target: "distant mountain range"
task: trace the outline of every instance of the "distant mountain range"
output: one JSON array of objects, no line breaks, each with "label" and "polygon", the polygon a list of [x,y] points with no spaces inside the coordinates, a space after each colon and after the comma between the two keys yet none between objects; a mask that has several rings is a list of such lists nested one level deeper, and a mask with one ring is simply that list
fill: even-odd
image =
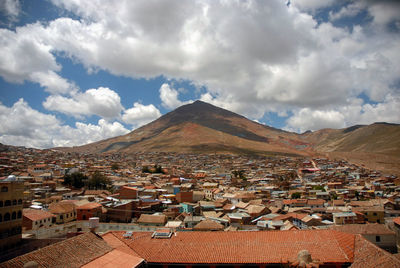
[{"label": "distant mountain range", "polygon": [[72,151],[88,153],[103,153],[122,152],[126,153],[159,151],[166,152],[224,153],[297,155],[302,156],[314,156],[319,154],[328,155],[332,153],[354,153],[379,154],[391,157],[400,157],[400,124],[376,123],[369,125],[358,125],[343,129],[322,129],[317,131],[300,134],[285,131],[257,123],[237,114],[201,101],[195,101],[194,103],[182,106],[152,122],[135,130],[128,134],[77,147],[67,148],[58,148],[67,151]]}]

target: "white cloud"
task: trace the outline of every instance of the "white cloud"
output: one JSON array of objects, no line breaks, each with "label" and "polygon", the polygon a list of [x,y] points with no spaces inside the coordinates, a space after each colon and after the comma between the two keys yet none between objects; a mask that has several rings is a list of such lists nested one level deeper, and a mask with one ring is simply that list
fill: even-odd
[{"label": "white cloud", "polygon": [[90,89],[83,93],[76,93],[72,94],[72,97],[66,97],[58,95],[50,95],[42,105],[48,110],[56,111],[74,116],[89,115],[97,115],[106,118],[114,118],[119,117],[123,108],[120,97],[116,92],[108,88],[100,87],[97,89]]},{"label": "white cloud", "polygon": [[[351,32],[345,28],[338,28],[327,22],[319,25],[308,12],[333,5],[334,1],[295,1],[288,7],[281,1],[255,2],[184,2],[168,2],[167,6],[156,1],[134,2],[128,1],[115,5],[108,2],[66,1],[54,1],[59,5],[81,16],[83,21],[62,18],[51,22],[46,29],[50,46],[81,62],[89,69],[104,69],[114,74],[135,77],[154,77],[159,75],[179,79],[186,79],[206,88],[213,102],[256,119],[270,111],[279,112],[307,107],[330,109],[331,105],[344,104],[348,98],[352,98],[363,92],[375,101],[382,101],[386,95],[396,90],[392,85],[397,81],[400,65],[398,59],[399,37],[385,32],[372,30],[358,26]],[[176,90],[166,83],[159,91],[163,107],[171,109],[183,104]],[[165,15],[162,10],[171,10],[168,20],[164,21]],[[346,10],[355,10],[357,4],[350,3]]]},{"label": "white cloud", "polygon": [[297,111],[287,121],[285,129],[298,132],[303,132],[307,130],[317,130],[323,128],[340,128],[347,127],[358,124],[371,124],[377,122],[383,122],[400,123],[400,97],[395,97],[388,95],[382,103],[373,104],[365,103],[360,99],[354,99],[348,100],[348,105],[339,107],[335,110],[313,110],[309,108],[304,108]]},{"label": "white cloud", "polygon": [[0,2],[0,12],[4,13],[7,16],[12,20],[16,20],[16,19],[19,15],[21,11],[21,7],[20,2],[19,0],[3,0],[1,1]]},{"label": "white cloud", "polygon": [[[331,14],[332,19],[356,14],[364,6],[373,21],[349,28],[337,28],[331,22],[318,23],[313,16],[317,10],[334,5],[335,1],[292,0],[288,8],[283,1],[125,1],[119,1],[117,6],[114,1],[53,0],[55,4],[78,15],[80,19],[60,18],[43,25],[38,23],[17,28],[15,32],[0,28],[0,74],[7,82],[20,83],[27,80],[39,83],[52,95],[43,104],[48,109],[78,116],[95,114],[107,118],[114,117],[124,110],[116,98],[97,99],[86,92],[80,93],[75,90],[73,83],[59,76],[61,65],[56,62],[56,53],[83,64],[88,71],[104,70],[115,75],[150,78],[162,75],[168,78],[189,81],[206,89],[199,98],[255,119],[260,119],[265,113],[274,112],[281,114],[293,112],[295,116],[301,111],[315,119],[317,123],[306,122],[307,127],[324,127],[323,118],[328,118],[332,127],[347,125],[350,121],[340,121],[345,110],[362,109],[352,122],[356,123],[371,114],[371,118],[382,117],[390,102],[388,96],[394,97],[399,95],[400,52],[400,36],[384,27],[391,22],[396,22],[400,7],[393,1],[352,1],[343,9]],[[163,107],[172,109],[185,103],[179,99],[179,92],[168,84],[163,84],[159,92]],[[353,100],[363,93],[378,104],[369,109],[366,103],[354,105]],[[138,109],[134,106],[123,114],[128,122]],[[300,129],[299,119],[294,116],[292,123],[294,128]],[[60,96],[68,93],[72,96]]]},{"label": "white cloud", "polygon": [[294,115],[287,120],[288,125],[285,129],[290,129],[296,131],[303,132],[307,130],[317,130],[323,128],[341,128],[345,126],[344,121],[344,117],[340,112],[332,110],[324,111],[316,110],[312,110],[308,108],[303,108]]},{"label": "white cloud", "polygon": [[132,108],[125,110],[123,115],[122,116],[122,120],[126,123],[131,125],[135,127],[139,127],[152,121],[160,117],[161,115],[160,111],[152,104],[148,105],[144,105],[140,103],[136,102],[135,101]]},{"label": "white cloud", "polygon": [[338,20],[347,17],[353,17],[360,13],[365,7],[365,2],[360,1],[358,2],[352,3],[348,5],[341,8],[338,12],[334,12],[330,11],[329,14],[329,19],[332,20]]},{"label": "white cloud", "polygon": [[187,104],[192,102],[194,101],[189,101],[183,102],[178,99],[179,92],[168,84],[164,83],[160,88],[159,90],[161,102],[162,102],[162,106],[168,109],[174,109],[185,104]]},{"label": "white cloud", "polygon": [[335,4],[335,0],[326,0],[322,1],[318,0],[292,0],[290,1],[291,5],[292,5],[300,9],[301,10],[310,12],[314,12],[319,9],[329,7]]},{"label": "white cloud", "polygon": [[100,140],[116,136],[125,134],[129,132],[124,126],[117,122],[112,123],[102,119],[99,120],[97,125],[78,122],[75,124],[75,128],[62,124],[54,115],[45,114],[33,109],[23,99],[19,99],[11,108],[0,104],[0,120],[3,124],[0,124],[0,142],[6,144],[39,148],[48,148],[62,146],[68,146],[81,145]]},{"label": "white cloud", "polygon": [[17,28],[15,32],[5,29],[0,29],[0,59],[0,76],[10,83],[22,83],[26,80],[38,83],[49,92],[54,94],[59,93],[64,94],[75,90],[75,86],[71,83],[57,74],[61,69],[61,65],[57,64],[55,57],[51,52],[52,48],[42,39],[44,30],[40,24],[33,24]]}]

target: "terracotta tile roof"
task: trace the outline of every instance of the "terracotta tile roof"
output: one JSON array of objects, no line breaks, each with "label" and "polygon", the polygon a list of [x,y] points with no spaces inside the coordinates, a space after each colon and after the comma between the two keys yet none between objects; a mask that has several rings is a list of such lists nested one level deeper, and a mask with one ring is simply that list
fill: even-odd
[{"label": "terracotta tile roof", "polygon": [[236,205],[237,208],[245,209],[248,205],[249,207],[249,203],[242,202],[238,202]]},{"label": "terracotta tile roof", "polygon": [[106,268],[112,268],[116,267],[121,268],[127,268],[136,267],[140,265],[144,260],[135,252],[124,243],[120,240],[115,237],[112,233],[106,233],[101,237],[106,241],[108,245],[115,249],[98,258],[82,266],[82,268],[95,268],[99,267]]},{"label": "terracotta tile roof", "polygon": [[33,209],[24,209],[23,212],[23,216],[33,221],[36,221],[49,218],[55,217],[55,215],[46,211]]},{"label": "terracotta tile roof", "polygon": [[362,237],[361,235],[356,235],[355,241],[354,258],[354,262],[350,267],[354,268],[377,267],[400,267],[400,260],[391,254],[386,251],[381,249]]},{"label": "terracotta tile roof", "polygon": [[125,243],[148,262],[153,263],[263,263],[285,263],[295,261],[297,257],[298,252],[305,249],[309,251],[314,259],[318,259],[325,263],[351,263],[353,259],[354,239],[355,235],[337,232],[330,230],[306,230],[304,231],[285,231],[233,232],[178,232],[169,239],[158,239],[152,238],[152,233],[141,232],[133,233],[132,239],[127,239],[123,238],[124,232],[112,232],[118,239]]},{"label": "terracotta tile roof", "polygon": [[265,211],[269,211],[269,209],[264,206],[260,205],[249,205],[247,208],[247,212],[250,214],[259,214],[264,212]]},{"label": "terracotta tile roof", "polygon": [[223,230],[224,228],[224,226],[223,225],[212,220],[204,220],[195,225],[193,229],[197,231],[204,231],[209,230],[207,231],[219,230]]},{"label": "terracotta tile roof", "polygon": [[26,262],[33,261],[38,263],[40,267],[79,267],[111,251],[112,247],[107,244],[105,240],[92,233],[90,232],[77,236],[71,238],[34,251],[20,256],[0,264],[0,268],[10,268],[23,267]]},{"label": "terracotta tile roof", "polygon": [[98,258],[87,264],[82,266],[82,268],[96,268],[100,267],[105,268],[116,268],[114,267],[123,268],[128,268],[137,267],[144,261],[142,258],[136,257],[128,253],[118,250],[112,250],[112,251]]},{"label": "terracotta tile roof", "polygon": [[92,209],[102,207],[102,205],[98,203],[94,202],[90,202],[92,203],[88,203],[77,207],[77,209]]},{"label": "terracotta tile roof", "polygon": [[84,193],[84,195],[95,195],[106,194],[108,196],[112,194],[109,191],[105,190],[86,190]]},{"label": "terracotta tile roof", "polygon": [[323,205],[325,201],[321,199],[311,199],[307,200],[307,205]]},{"label": "terracotta tile roof", "polygon": [[53,203],[49,205],[49,210],[51,213],[58,214],[68,213],[73,212],[76,206],[72,203],[61,202],[57,203]]},{"label": "terracotta tile roof", "polygon": [[398,218],[394,218],[393,221],[395,223],[399,225],[400,225],[400,217],[396,217]]},{"label": "terracotta tile roof", "polygon": [[332,226],[331,230],[332,229],[338,231],[355,234],[369,234],[390,235],[395,235],[395,232],[394,232],[390,230],[383,224],[345,224],[347,225],[342,225]]},{"label": "terracotta tile roof", "polygon": [[155,215],[141,214],[141,215],[137,222],[140,223],[150,223],[161,224],[165,224],[167,221],[167,219],[165,215]]}]

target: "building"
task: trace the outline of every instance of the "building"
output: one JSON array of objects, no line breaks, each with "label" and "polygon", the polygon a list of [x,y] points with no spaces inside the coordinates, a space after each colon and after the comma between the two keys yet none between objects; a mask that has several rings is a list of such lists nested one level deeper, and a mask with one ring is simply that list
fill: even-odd
[{"label": "building", "polygon": [[22,237],[22,219],[23,197],[24,186],[22,182],[18,181],[14,176],[9,176],[9,177],[0,182],[0,251],[6,250],[14,246],[19,243]]},{"label": "building", "polygon": [[166,215],[156,215],[142,214],[138,220],[137,222],[141,225],[146,226],[163,226],[167,223],[167,219]]},{"label": "building", "polygon": [[53,214],[46,211],[34,209],[24,209],[23,211],[23,215],[22,226],[24,230],[36,230],[43,227],[51,227],[56,221],[56,216]]},{"label": "building", "polygon": [[98,203],[92,202],[90,203],[89,203],[76,207],[77,220],[89,220],[89,218],[94,217],[99,217],[99,219],[102,215],[102,205]]},{"label": "building", "polygon": [[347,225],[332,226],[332,229],[338,231],[347,233],[358,234],[362,235],[366,239],[379,247],[388,251],[392,253],[397,253],[396,238],[396,233],[390,230],[383,224],[345,224]]},{"label": "building", "polygon": [[65,201],[62,201],[58,203],[51,203],[49,207],[49,211],[56,216],[56,223],[58,224],[67,223],[71,221],[76,220],[76,207],[74,203]]},{"label": "building", "polygon": [[367,221],[371,223],[382,223],[382,225],[385,221],[384,216],[385,218],[385,211],[383,207],[377,206],[371,206],[369,207],[354,207],[353,210],[354,211],[364,214]]},{"label": "building", "polygon": [[133,187],[123,186],[119,189],[118,194],[119,192],[119,198],[122,199],[137,199],[138,197],[138,189]]}]

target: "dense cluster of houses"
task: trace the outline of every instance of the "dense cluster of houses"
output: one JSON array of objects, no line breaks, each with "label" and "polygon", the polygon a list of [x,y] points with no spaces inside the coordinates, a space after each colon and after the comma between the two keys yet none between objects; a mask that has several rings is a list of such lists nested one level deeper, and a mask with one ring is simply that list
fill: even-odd
[{"label": "dense cluster of houses", "polygon": [[[393,253],[397,252],[396,220],[400,215],[400,179],[393,175],[387,175],[343,161],[335,161],[324,158],[311,158],[280,156],[256,156],[177,154],[173,153],[140,153],[129,155],[92,155],[46,150],[17,148],[0,153],[0,182],[12,176],[23,185],[22,234],[28,237],[66,237],[68,233],[85,231],[84,225],[90,218],[97,217],[106,230],[128,230],[147,231],[162,227],[177,231],[251,231],[268,230],[275,231],[327,229],[362,235],[371,242]],[[111,183],[102,189],[76,188],[63,184],[65,175],[78,172],[89,176],[97,171],[111,179]],[[66,226],[63,230],[56,233],[60,226]]]}]

